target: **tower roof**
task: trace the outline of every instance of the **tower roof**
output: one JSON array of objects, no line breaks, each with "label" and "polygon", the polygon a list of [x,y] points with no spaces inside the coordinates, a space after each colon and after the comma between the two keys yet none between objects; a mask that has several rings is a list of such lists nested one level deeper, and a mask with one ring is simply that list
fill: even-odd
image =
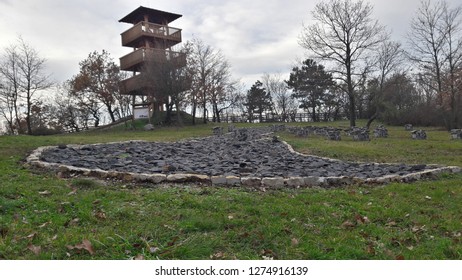
[{"label": "tower roof", "polygon": [[141,6],[136,9],[129,14],[123,18],[119,20],[119,22],[130,23],[135,24],[141,21],[144,21],[144,16],[147,15],[149,19],[149,22],[160,24],[167,22],[169,23],[183,16],[181,15],[172,13],[158,10]]}]

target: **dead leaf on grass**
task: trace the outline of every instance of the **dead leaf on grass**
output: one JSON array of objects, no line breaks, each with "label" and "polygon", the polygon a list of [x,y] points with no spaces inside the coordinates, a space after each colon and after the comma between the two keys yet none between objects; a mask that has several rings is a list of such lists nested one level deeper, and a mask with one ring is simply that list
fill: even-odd
[{"label": "dead leaf on grass", "polygon": [[84,250],[91,254],[92,255],[95,253],[91,243],[89,240],[84,239],[81,244],[77,244],[73,246],[71,245],[67,245],[66,247],[71,250],[76,249],[80,250]]},{"label": "dead leaf on grass", "polygon": [[342,223],[341,227],[346,229],[350,229],[355,227],[356,226],[355,223],[352,222],[348,220],[346,221],[343,223]]},{"label": "dead leaf on grass", "polygon": [[72,191],[67,194],[68,196],[75,195],[76,195],[78,189],[76,188],[72,188]]},{"label": "dead leaf on grass", "polygon": [[368,244],[367,249],[366,247],[366,252],[371,255],[375,255],[376,253],[375,249],[373,244]]},{"label": "dead leaf on grass", "polygon": [[160,249],[157,247],[149,247],[149,252],[152,254],[158,252]]},{"label": "dead leaf on grass", "polygon": [[38,234],[35,232],[31,234],[30,234],[27,236],[25,237],[28,239],[33,240],[33,238]]},{"label": "dead leaf on grass", "polygon": [[175,245],[176,241],[177,242],[179,238],[180,237],[177,236],[173,237],[172,241],[170,241],[167,245],[170,247],[174,245]]},{"label": "dead leaf on grass", "polygon": [[292,246],[298,246],[299,244],[299,240],[295,238],[292,238],[291,241]]},{"label": "dead leaf on grass", "polygon": [[218,252],[210,256],[210,259],[216,259],[214,260],[218,259],[222,259],[224,257],[224,253],[222,252]]},{"label": "dead leaf on grass", "polygon": [[47,190],[39,192],[37,192],[41,195],[45,196],[52,195],[50,194],[52,193]]},{"label": "dead leaf on grass", "polygon": [[412,232],[414,233],[418,233],[426,230],[425,227],[426,227],[425,225],[421,226],[417,225],[414,225],[411,229]]},{"label": "dead leaf on grass", "polygon": [[36,246],[31,244],[31,246],[30,244],[27,248],[31,251],[36,255],[39,255],[41,252],[41,246]]},{"label": "dead leaf on grass", "polygon": [[78,224],[80,220],[79,218],[75,218],[65,223],[64,226],[66,227],[78,225]]},{"label": "dead leaf on grass", "polygon": [[145,257],[142,255],[140,254],[136,256],[135,255],[134,260],[145,260]]},{"label": "dead leaf on grass", "polygon": [[355,217],[356,222],[359,224],[363,224],[365,220],[364,220],[363,216],[362,216],[358,214],[356,214]]},{"label": "dead leaf on grass", "polygon": [[94,215],[97,219],[104,220],[106,219],[106,213],[102,210],[94,212]]},{"label": "dead leaf on grass", "polygon": [[38,228],[43,228],[48,225],[51,224],[51,221],[47,222],[46,222],[38,226]]},{"label": "dead leaf on grass", "polygon": [[384,225],[391,227],[397,226],[397,223],[395,221],[391,221],[387,223]]}]

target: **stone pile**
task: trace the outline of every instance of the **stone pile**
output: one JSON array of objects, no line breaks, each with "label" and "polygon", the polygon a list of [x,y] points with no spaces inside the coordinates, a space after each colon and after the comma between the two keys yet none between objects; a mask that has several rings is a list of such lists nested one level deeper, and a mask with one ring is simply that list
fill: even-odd
[{"label": "stone pile", "polygon": [[426,140],[427,138],[427,136],[426,131],[422,130],[413,130],[411,133],[411,135],[412,139],[417,140]]},{"label": "stone pile", "polygon": [[154,130],[154,125],[150,124],[146,124],[144,127],[145,132],[146,131],[150,131]]},{"label": "stone pile", "polygon": [[387,138],[388,136],[388,132],[387,128],[386,128],[382,125],[378,125],[374,130],[374,137],[377,138]]},{"label": "stone pile", "polygon": [[224,130],[223,127],[213,127],[212,129],[213,135],[218,136],[222,136],[224,134]]},{"label": "stone pile", "polygon": [[449,132],[451,133],[451,138],[454,139],[462,139],[462,129],[453,129]]},{"label": "stone pile", "polygon": [[271,132],[282,132],[286,131],[286,127],[285,124],[275,124],[270,126]]},{"label": "stone pile", "polygon": [[369,132],[369,130],[365,127],[352,127],[346,131],[348,135],[349,135],[356,141],[370,141]]},{"label": "stone pile", "polygon": [[339,141],[341,140],[341,136],[340,134],[341,130],[337,128],[329,127],[308,126],[304,127],[293,127],[295,126],[287,128],[287,131],[299,137],[307,137],[311,135],[315,135],[322,136],[329,140]]},{"label": "stone pile", "polygon": [[110,179],[133,180],[155,183],[168,182],[201,182],[206,184],[280,187],[315,186],[330,187],[351,184],[369,183],[374,184],[395,181],[412,181],[422,177],[431,177],[444,171],[459,172],[460,168],[446,168],[424,164],[418,165],[363,163],[347,162],[297,153],[286,143],[272,136],[268,127],[259,129],[237,129],[233,133],[192,140],[169,143],[162,143],[137,141],[79,146],[75,145],[61,145],[57,147],[43,147],[38,149],[28,157],[27,162],[33,166],[53,169],[63,174],[80,174]]},{"label": "stone pile", "polygon": [[228,132],[232,132],[236,129],[235,125],[231,124],[229,125],[228,126]]}]

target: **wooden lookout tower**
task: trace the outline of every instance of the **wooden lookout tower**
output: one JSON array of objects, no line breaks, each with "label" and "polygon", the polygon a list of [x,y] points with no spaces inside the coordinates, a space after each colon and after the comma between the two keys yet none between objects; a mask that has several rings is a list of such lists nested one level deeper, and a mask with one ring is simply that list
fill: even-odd
[{"label": "wooden lookout tower", "polygon": [[[152,111],[163,111],[166,97],[159,92],[156,92],[156,88],[146,79],[146,75],[142,75],[148,64],[172,63],[178,68],[186,66],[186,54],[172,51],[172,47],[176,45],[182,41],[181,29],[168,26],[173,21],[181,17],[182,15],[157,10],[140,6],[118,22],[133,24],[133,26],[121,34],[122,46],[134,48],[132,52],[120,58],[120,66],[121,70],[132,72],[132,76],[122,81],[120,85],[120,93],[133,96],[133,114],[134,118],[144,118],[151,117]],[[137,100],[137,96],[143,97]],[[143,99],[143,103],[138,101]],[[148,77],[152,79],[156,77]]]}]

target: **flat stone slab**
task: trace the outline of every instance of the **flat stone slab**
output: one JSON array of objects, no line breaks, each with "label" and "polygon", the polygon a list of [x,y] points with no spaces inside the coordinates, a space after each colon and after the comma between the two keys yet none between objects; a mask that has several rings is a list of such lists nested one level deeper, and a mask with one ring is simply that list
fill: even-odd
[{"label": "flat stone slab", "polygon": [[331,187],[362,183],[381,184],[397,181],[411,181],[421,178],[429,178],[443,172],[461,172],[460,168],[429,165],[382,164],[349,162],[301,154],[295,151],[288,144],[273,137],[269,128],[235,130],[227,134],[191,140],[168,143],[135,141],[87,145],[61,145],[57,147],[41,147],[34,151],[27,159],[28,164],[40,168],[53,169],[58,172],[124,180],[142,181],[153,183],[172,182],[176,183],[197,182],[219,185],[257,187],[292,187],[315,186]]}]

